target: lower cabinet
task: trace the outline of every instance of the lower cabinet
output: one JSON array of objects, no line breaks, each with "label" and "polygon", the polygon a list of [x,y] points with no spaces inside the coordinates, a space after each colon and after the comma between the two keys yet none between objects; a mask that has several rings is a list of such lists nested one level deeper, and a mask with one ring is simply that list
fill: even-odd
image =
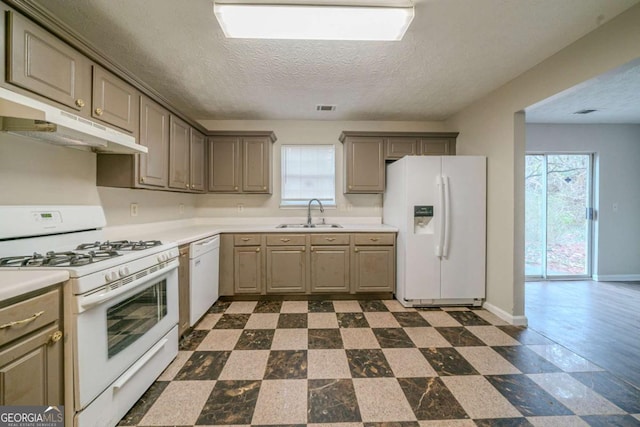
[{"label": "lower cabinet", "polygon": [[344,246],[312,246],[310,255],[311,261],[310,269],[311,277],[311,291],[315,293],[330,292],[335,292],[337,293],[350,291],[350,247],[346,245]]},{"label": "lower cabinet", "polygon": [[356,292],[393,292],[395,287],[395,252],[393,247],[389,246],[356,246],[354,249],[354,279]]},{"label": "lower cabinet", "polygon": [[243,246],[239,247],[234,247],[233,254],[234,267],[233,282],[234,284],[233,289],[236,294],[243,294],[248,293],[252,294],[261,293],[263,288],[262,284],[263,280],[262,267],[262,255],[260,246]]},{"label": "lower cabinet", "polygon": [[307,290],[306,281],[307,259],[305,246],[268,246],[266,254],[266,275],[267,293],[303,293]]}]

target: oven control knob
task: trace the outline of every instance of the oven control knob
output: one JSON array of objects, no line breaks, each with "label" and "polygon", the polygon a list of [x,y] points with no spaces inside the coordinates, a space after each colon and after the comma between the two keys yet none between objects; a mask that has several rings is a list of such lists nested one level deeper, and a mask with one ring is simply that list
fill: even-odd
[{"label": "oven control knob", "polygon": [[122,277],[127,276],[129,274],[129,270],[128,267],[123,267],[119,269],[119,276]]},{"label": "oven control knob", "polygon": [[111,281],[110,276],[110,274],[109,273],[105,273],[104,278],[105,278],[105,282],[107,282],[107,283]]},{"label": "oven control knob", "polygon": [[111,280],[114,281],[118,279],[118,273],[116,271],[112,271],[111,274]]}]

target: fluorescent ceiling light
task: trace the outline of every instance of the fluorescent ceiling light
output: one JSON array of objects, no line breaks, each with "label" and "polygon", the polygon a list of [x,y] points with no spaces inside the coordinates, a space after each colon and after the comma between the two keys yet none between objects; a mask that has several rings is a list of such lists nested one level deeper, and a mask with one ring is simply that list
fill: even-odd
[{"label": "fluorescent ceiling light", "polygon": [[227,38],[288,39],[319,40],[343,40],[388,41],[401,40],[414,16],[414,7],[388,7],[281,4],[244,4],[214,3],[214,12]]}]

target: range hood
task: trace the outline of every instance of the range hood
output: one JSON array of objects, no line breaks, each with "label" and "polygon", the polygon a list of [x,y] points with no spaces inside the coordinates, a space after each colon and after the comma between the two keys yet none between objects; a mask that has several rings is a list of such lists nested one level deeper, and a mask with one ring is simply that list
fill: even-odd
[{"label": "range hood", "polygon": [[47,104],[0,87],[0,131],[24,136],[58,145],[80,148],[87,148],[97,152],[131,154],[148,152],[147,148],[136,143],[135,138],[130,135],[65,111],[59,109]]}]

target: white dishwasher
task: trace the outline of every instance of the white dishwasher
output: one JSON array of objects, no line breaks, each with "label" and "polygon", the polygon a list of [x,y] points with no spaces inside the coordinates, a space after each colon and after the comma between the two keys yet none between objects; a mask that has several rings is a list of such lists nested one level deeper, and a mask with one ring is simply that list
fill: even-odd
[{"label": "white dishwasher", "polygon": [[220,245],[219,234],[205,239],[191,243],[189,253],[190,261],[190,326],[194,326],[195,324],[217,300],[219,295],[219,249]]}]

